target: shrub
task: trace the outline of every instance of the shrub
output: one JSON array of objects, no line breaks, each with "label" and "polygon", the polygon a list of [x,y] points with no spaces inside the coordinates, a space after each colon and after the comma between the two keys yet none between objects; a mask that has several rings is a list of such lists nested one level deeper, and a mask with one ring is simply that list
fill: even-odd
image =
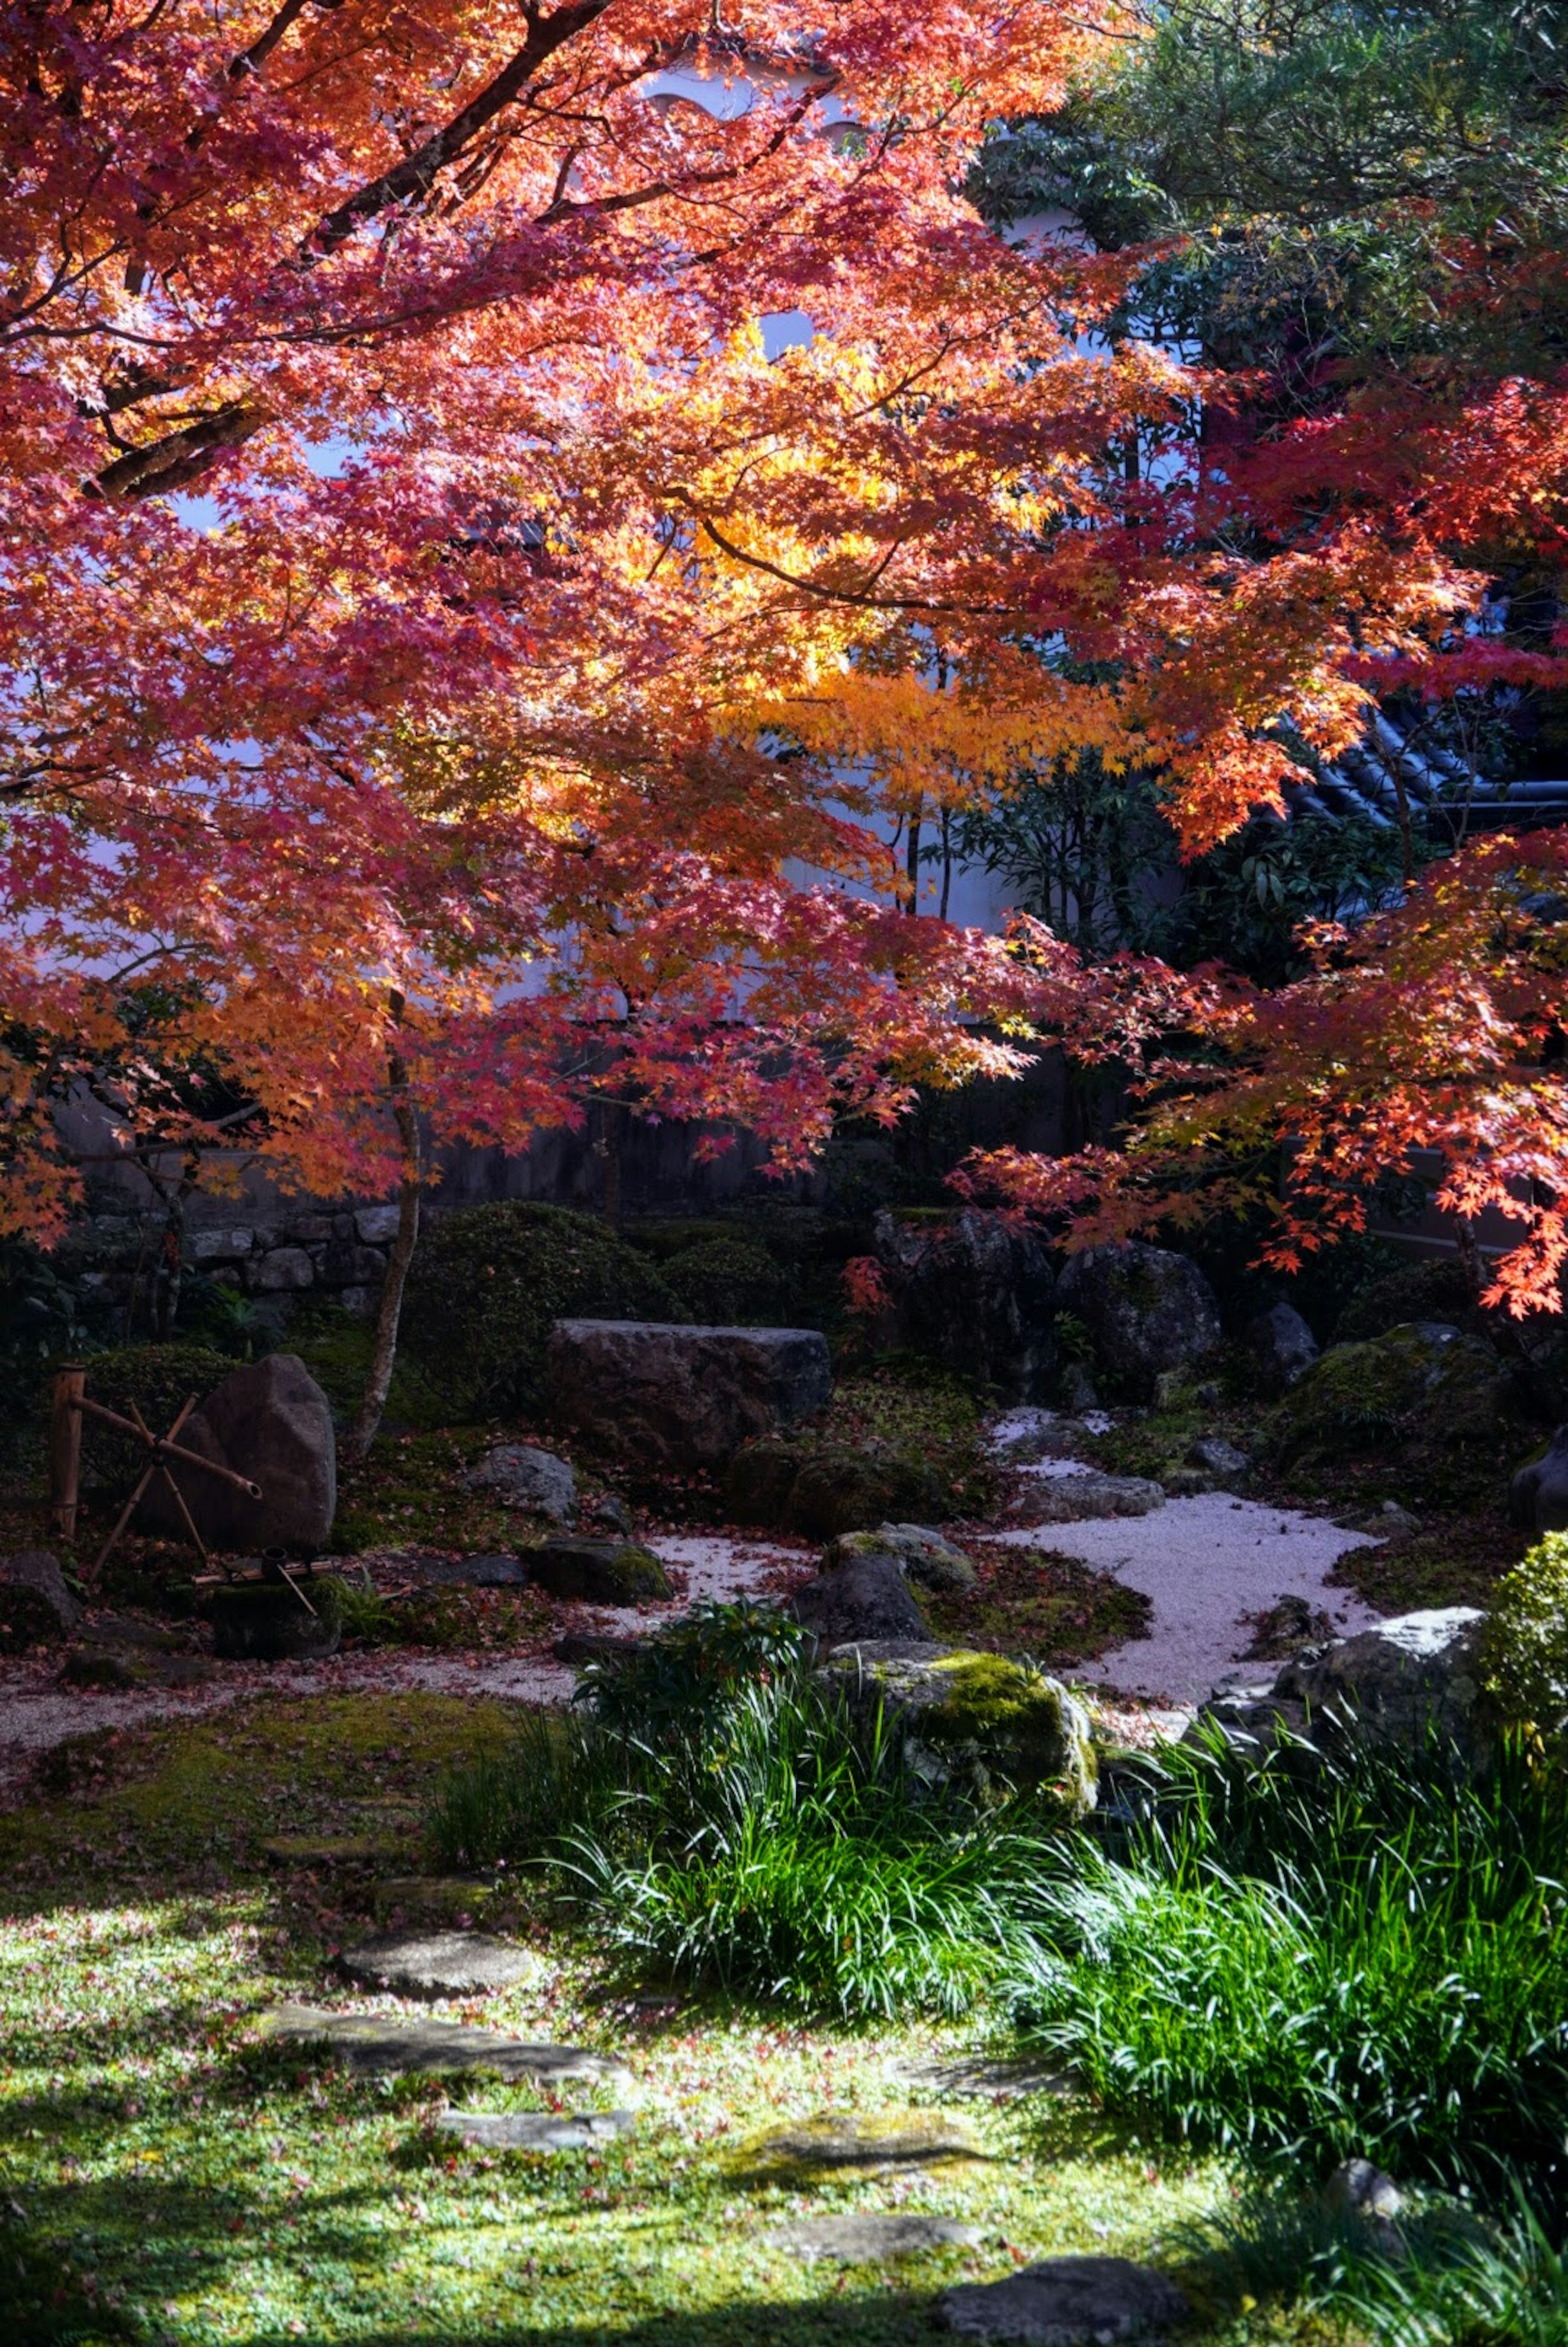
[{"label": "shrub", "polygon": [[827,1539],[895,1519],[931,1522],[984,1512],[995,1492],[995,1469],[983,1443],[979,1409],[964,1381],[928,1363],[905,1360],[839,1383],[824,1418],[809,1429],[742,1448],[727,1478],[726,1504],[738,1522],[786,1524],[814,1538]]},{"label": "shrub", "polygon": [[1025,2028],[1107,2101],[1203,2143],[1329,2165],[1360,2151],[1400,2174],[1495,2191],[1509,2160],[1528,2161],[1560,2201],[1568,2206],[1568,1903],[1561,1880],[1568,1831],[1568,1790],[1561,1778],[1534,1782],[1517,1747],[1504,1747],[1486,1782],[1454,1781],[1446,1753],[1387,1757],[1361,1749],[1339,1764],[1288,1743],[1263,1761],[1227,1750],[1177,1748],[1150,1768],[1150,1799],[1118,1849],[1084,1840],[1044,1892],[1052,1949],[1017,1985]]},{"label": "shrub", "polygon": [[505,1415],[536,1407],[545,1348],[551,1323],[557,1317],[580,1316],[670,1320],[683,1316],[656,1266],[598,1220],[569,1210],[519,1201],[463,1209],[433,1223],[412,1265],[403,1315],[404,1341],[414,1362],[439,1389],[455,1418]]},{"label": "shrub", "polygon": [[780,1267],[764,1249],[738,1237],[717,1235],[677,1254],[664,1266],[664,1276],[682,1315],[699,1324],[719,1326],[781,1326],[789,1301],[789,1285]]},{"label": "shrub", "polygon": [[1048,1832],[1028,1809],[984,1816],[957,1796],[935,1795],[905,1768],[901,1737],[881,1705],[856,1705],[809,1673],[800,1634],[779,1616],[746,1608],[709,1608],[585,1677],[578,1713],[566,1722],[534,1716],[508,1756],[460,1771],[444,1786],[433,1823],[442,1859],[458,1866],[519,1861],[541,1864],[612,1953],[680,1978],[751,1991],[796,2007],[886,2016],[906,2006],[959,2013],[993,1980],[1026,1929]]},{"label": "shrub", "polygon": [[1495,1587],[1483,1635],[1481,1661],[1487,1686],[1507,1719],[1529,1728],[1543,1749],[1560,1758],[1568,1754],[1568,1532],[1549,1532]]},{"label": "shrub", "polygon": [[[199,1401],[236,1368],[235,1358],[208,1347],[187,1342],[121,1348],[93,1356],[87,1364],[86,1396],[129,1418],[135,1406],[155,1435],[166,1436],[186,1400],[194,1394]],[[117,1494],[129,1488],[148,1463],[144,1447],[87,1417],[83,1421],[83,1482]]]}]

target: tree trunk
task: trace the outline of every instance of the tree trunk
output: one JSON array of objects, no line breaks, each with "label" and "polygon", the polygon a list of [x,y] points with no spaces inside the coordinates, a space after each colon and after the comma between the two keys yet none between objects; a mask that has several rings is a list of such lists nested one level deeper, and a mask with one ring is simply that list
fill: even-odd
[{"label": "tree trunk", "polygon": [[[388,1067],[392,1111],[403,1152],[404,1174],[400,1186],[398,1227],[379,1302],[372,1355],[360,1408],[343,1443],[344,1455],[352,1462],[364,1459],[375,1436],[384,1409],[395,1362],[401,1313],[409,1269],[415,1251],[419,1231],[423,1189],[422,1151],[417,1112],[409,1093],[406,1065],[400,1054],[389,1052]],[[393,995],[393,1019],[402,1019],[402,997]]]}]

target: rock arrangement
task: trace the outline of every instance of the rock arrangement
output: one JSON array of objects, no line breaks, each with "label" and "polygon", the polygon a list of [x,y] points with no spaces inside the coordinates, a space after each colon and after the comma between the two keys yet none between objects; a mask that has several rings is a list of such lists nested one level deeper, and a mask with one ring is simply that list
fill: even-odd
[{"label": "rock arrangement", "polygon": [[[279,1351],[235,1369],[209,1393],[180,1431],[182,1446],[260,1484],[260,1501],[193,1467],[176,1469],[185,1501],[206,1545],[229,1553],[271,1548],[320,1551],[328,1542],[337,1505],[336,1440],[328,1399],[298,1356]],[[138,1514],[138,1522],[172,1537],[183,1537],[183,1524],[159,1478],[154,1481]]]},{"label": "rock arrangement", "polygon": [[[397,1225],[397,1205],[382,1204],[346,1209],[302,1211],[279,1219],[242,1221],[237,1216],[221,1225],[192,1229],[187,1240],[188,1258],[194,1268],[241,1293],[261,1299],[290,1299],[306,1291],[321,1292],[352,1313],[370,1313],[379,1291]],[[117,1303],[127,1298],[143,1230],[138,1217],[106,1214],[91,1217],[77,1244],[90,1251],[90,1266],[80,1275],[84,1291]]]},{"label": "rock arrangement", "polygon": [[1543,1456],[1521,1468],[1513,1476],[1510,1489],[1510,1512],[1512,1521],[1538,1532],[1568,1529],[1568,1426],[1559,1427]]},{"label": "rock arrangement", "polygon": [[1138,1241],[1091,1249],[1071,1258],[1061,1278],[1058,1301],[1086,1327],[1095,1343],[1097,1363],[1115,1371],[1124,1389],[1135,1400],[1151,1401],[1161,1375],[1194,1373],[1218,1349],[1222,1332],[1217,1301],[1204,1274],[1187,1257]]},{"label": "rock arrangement", "polygon": [[1305,1647],[1268,1681],[1252,1682],[1240,1676],[1216,1690],[1199,1714],[1198,1733],[1208,1721],[1226,1734],[1269,1740],[1283,1732],[1302,1739],[1355,1737],[1372,1743],[1418,1749],[1433,1736],[1476,1766],[1483,1765],[1490,1745],[1490,1720],[1478,1665],[1482,1613],[1463,1606],[1414,1611],[1349,1637]]},{"label": "rock arrangement", "polygon": [[885,1210],[875,1218],[874,1245],[891,1296],[900,1341],[986,1385],[1013,1401],[1038,1399],[1056,1363],[1056,1347],[1052,1327],[1056,1285],[1047,1251],[1038,1237],[995,1214],[968,1208],[934,1223],[911,1224]]},{"label": "rock arrangement", "polygon": [[565,1319],[553,1326],[546,1350],[545,1388],[549,1409],[610,1454],[678,1469],[723,1469],[746,1441],[785,1431],[820,1414],[831,1396],[831,1369],[826,1339],[819,1331],[786,1328],[702,1327],[652,1322]]}]

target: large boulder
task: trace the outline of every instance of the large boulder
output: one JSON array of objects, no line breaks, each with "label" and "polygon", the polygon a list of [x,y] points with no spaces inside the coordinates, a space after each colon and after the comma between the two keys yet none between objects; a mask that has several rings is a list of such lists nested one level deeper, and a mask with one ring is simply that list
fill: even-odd
[{"label": "large boulder", "polygon": [[879,1700],[900,1727],[911,1767],[927,1781],[958,1783],[983,1800],[1009,1790],[1049,1787],[1073,1815],[1083,1815],[1096,1802],[1097,1764],[1087,1710],[1060,1681],[1021,1661],[987,1652],[946,1649],[928,1640],[889,1638],[881,1642],[869,1638],[829,1654],[822,1666],[828,1676],[849,1687],[857,1705]]},{"label": "large boulder", "polygon": [[1280,1300],[1248,1322],[1242,1333],[1241,1342],[1255,1368],[1258,1389],[1268,1399],[1277,1399],[1296,1384],[1319,1358],[1320,1348],[1307,1321],[1292,1306]]},{"label": "large boulder", "polygon": [[1283,1471],[1337,1469],[1346,1457],[1373,1457],[1393,1473],[1416,1482],[1426,1496],[1460,1501],[1493,1482],[1521,1431],[1508,1370],[1491,1346],[1448,1323],[1420,1322],[1403,1324],[1378,1337],[1331,1348],[1290,1389],[1273,1415],[1269,1434],[1270,1462]]},{"label": "large boulder", "polygon": [[1268,1681],[1257,1685],[1231,1682],[1212,1696],[1202,1715],[1227,1731],[1268,1738],[1280,1728],[1315,1741],[1349,1737],[1369,1744],[1420,1749],[1432,1737],[1457,1749],[1471,1765],[1483,1765],[1491,1745],[1491,1716],[1483,1684],[1480,1638],[1484,1617],[1478,1609],[1461,1606],[1418,1611],[1296,1655]]},{"label": "large boulder", "polygon": [[660,1562],[653,1553],[629,1541],[556,1536],[529,1552],[526,1560],[532,1583],[557,1599],[626,1608],[646,1600],[664,1603],[676,1594]]},{"label": "large boulder", "polygon": [[0,1556],[0,1652],[15,1652],[70,1632],[80,1619],[82,1607],[66,1584],[57,1558],[52,1553],[28,1550]]},{"label": "large boulder", "polygon": [[1512,1479],[1509,1501],[1511,1520],[1538,1533],[1568,1528],[1568,1424],[1558,1428],[1543,1455],[1520,1469]]},{"label": "large boulder", "polygon": [[603,1450],[647,1467],[723,1469],[743,1443],[799,1425],[823,1410],[831,1396],[831,1372],[827,1341],[819,1330],[693,1327],[657,1323],[567,1319],[555,1323],[546,1348],[545,1389],[550,1409]]},{"label": "large boulder", "polygon": [[[193,1466],[174,1462],[173,1469],[187,1507],[206,1545],[219,1551],[259,1551],[272,1547],[311,1553],[326,1547],[336,1511],[337,1485],[335,1438],[328,1399],[297,1355],[277,1353],[235,1369],[214,1388],[180,1431],[180,1445],[252,1481],[261,1488],[259,1501]],[[159,1477],[142,1503],[141,1522],[178,1537],[185,1528]]]},{"label": "large boulder", "polygon": [[828,1649],[854,1641],[926,1641],[931,1633],[907,1581],[901,1562],[894,1555],[854,1555],[805,1584],[795,1593],[791,1609],[797,1621],[815,1636],[820,1647]]},{"label": "large boulder", "polygon": [[1210,1285],[1197,1266],[1184,1255],[1140,1242],[1090,1249],[1071,1258],[1058,1285],[1059,1306],[1084,1324],[1095,1344],[1097,1367],[1134,1401],[1152,1400],[1161,1374],[1194,1372],[1217,1349],[1222,1336],[1218,1307]]},{"label": "large boulder", "polygon": [[884,1209],[873,1226],[876,1248],[896,1310],[901,1340],[1011,1400],[1032,1401],[1042,1394],[1056,1361],[1052,1329],[1055,1281],[1045,1248],[1037,1236],[995,1214],[968,1208],[939,1221],[911,1223]]}]

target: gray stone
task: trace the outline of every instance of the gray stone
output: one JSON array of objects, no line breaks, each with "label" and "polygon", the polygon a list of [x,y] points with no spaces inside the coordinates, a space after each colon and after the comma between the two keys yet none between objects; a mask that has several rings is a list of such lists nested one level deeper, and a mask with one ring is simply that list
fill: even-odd
[{"label": "gray stone", "polygon": [[965,2338],[1035,2342],[1035,2347],[1111,2347],[1124,2340],[1162,2337],[1188,2320],[1190,2309],[1184,2292],[1164,2274],[1121,2258],[1074,2256],[1044,2260],[992,2284],[964,2284],[946,2291],[939,2303],[939,2315],[949,2330]]},{"label": "gray stone", "polygon": [[1306,1649],[1334,1641],[1336,1635],[1331,1616],[1323,1608],[1314,1608],[1305,1596],[1292,1593],[1282,1596],[1274,1606],[1250,1618],[1255,1633],[1247,1651],[1249,1658],[1285,1659]]},{"label": "gray stone", "polygon": [[630,1512],[623,1501],[615,1493],[606,1492],[595,1497],[586,1503],[584,1512],[585,1522],[606,1532],[611,1532],[629,1538],[633,1532],[633,1522]]},{"label": "gray stone", "polygon": [[1071,1362],[1062,1370],[1058,1382],[1060,1399],[1068,1410],[1080,1413],[1098,1409],[1101,1406],[1101,1397],[1091,1374],[1082,1362]]},{"label": "gray stone", "polygon": [[318,1275],[323,1285],[343,1289],[374,1289],[379,1284],[386,1268],[384,1257],[372,1247],[334,1239],[318,1250],[316,1259]]},{"label": "gray stone", "polygon": [[928,2168],[954,2160],[979,2161],[988,2157],[967,2127],[941,2114],[902,2112],[888,2115],[830,2112],[769,2129],[743,2147],[744,2165],[761,2172],[772,2169],[889,2174]]},{"label": "gray stone", "polygon": [[493,1491],[504,1506],[541,1513],[558,1524],[571,1523],[577,1511],[576,1478],[569,1463],[550,1451],[527,1445],[510,1443],[494,1446],[461,1479],[463,1490]]},{"label": "gray stone", "polygon": [[[208,1546],[221,1553],[281,1547],[313,1552],[325,1546],[336,1510],[337,1486],[335,1439],[328,1399],[298,1356],[279,1352],[233,1370],[206,1398],[181,1431],[181,1445],[259,1483],[263,1496],[259,1501],[191,1466],[174,1468],[191,1516]],[[168,1533],[180,1530],[178,1513],[156,1481],[140,1511],[140,1521]]]},{"label": "gray stone", "polygon": [[1012,1400],[1033,1401],[1044,1390],[1056,1361],[1052,1323],[1056,1284],[1046,1248],[1037,1236],[999,1214],[966,1208],[939,1221],[907,1222],[886,1209],[875,1218],[874,1244],[896,1311],[901,1340]]},{"label": "gray stone", "polygon": [[360,1241],[366,1245],[383,1245],[391,1244],[397,1235],[400,1208],[395,1203],[358,1209],[353,1215],[353,1227]]},{"label": "gray stone", "polygon": [[906,2212],[897,2214],[808,2218],[767,2229],[762,2236],[764,2244],[809,2262],[822,2261],[850,2265],[885,2262],[946,2248],[976,2246],[982,2235],[975,2227],[945,2218]]},{"label": "gray stone", "polygon": [[831,1370],[826,1338],[818,1330],[688,1327],[665,1324],[575,1319],[555,1322],[546,1349],[545,1385],[549,1406],[559,1419],[580,1428],[602,1449],[646,1465],[712,1470],[724,1467],[746,1441],[783,1432],[820,1414],[831,1396]]},{"label": "gray stone", "polygon": [[1329,2177],[1323,2189],[1323,2202],[1331,2211],[1385,2220],[1396,2219],[1403,2209],[1402,2195],[1391,2178],[1367,2158],[1352,2157],[1342,2162]]},{"label": "gray stone", "polygon": [[25,1550],[0,1556],[0,1642],[23,1645],[73,1630],[82,1615],[82,1606],[66,1584],[59,1562],[51,1552]]},{"label": "gray stone", "polygon": [[1269,1399],[1278,1399],[1304,1374],[1319,1358],[1320,1348],[1308,1323],[1294,1307],[1282,1300],[1251,1320],[1243,1330],[1241,1341],[1256,1368],[1260,1390]]},{"label": "gray stone", "polygon": [[1568,1528],[1568,1424],[1558,1429],[1543,1456],[1521,1468],[1512,1478],[1509,1498],[1510,1516],[1514,1522],[1539,1532]]},{"label": "gray stone", "polygon": [[527,1553],[527,1563],[532,1583],[559,1599],[610,1606],[628,1607],[645,1600],[667,1601],[676,1594],[660,1562],[650,1551],[630,1542],[559,1536],[548,1539]]},{"label": "gray stone", "polygon": [[310,1287],[314,1282],[314,1268],[308,1252],[302,1247],[290,1245],[273,1249],[253,1260],[249,1268],[249,1282],[253,1291],[263,1294],[297,1292]]},{"label": "gray stone", "polygon": [[359,2072],[385,2075],[493,2071],[505,2078],[535,2080],[545,2085],[588,2082],[623,2087],[631,2082],[624,2064],[576,2047],[524,2042],[497,2032],[420,2018],[381,2014],[342,2014],[290,2002],[268,2009],[259,2018],[264,2042],[319,2047]]},{"label": "gray stone", "polygon": [[344,1952],[338,1960],[343,1973],[360,1984],[413,1998],[450,1998],[488,1994],[515,1985],[538,1973],[538,1958],[530,1952],[483,1933],[461,1930],[379,1938]]},{"label": "gray stone", "polygon": [[1190,1445],[1186,1455],[1186,1463],[1218,1477],[1239,1477],[1249,1471],[1252,1462],[1248,1454],[1223,1437],[1209,1435],[1200,1437]]},{"label": "gray stone", "polygon": [[908,1579],[928,1589],[940,1592],[963,1592],[974,1586],[979,1573],[972,1559],[939,1532],[915,1524],[885,1522],[872,1532],[845,1533],[830,1543],[824,1554],[824,1566],[831,1571],[859,1557],[886,1556],[900,1563]]},{"label": "gray stone", "polygon": [[641,1643],[637,1637],[607,1633],[586,1632],[568,1634],[555,1641],[551,1652],[557,1661],[579,1667],[591,1664],[612,1663],[636,1649]]},{"label": "gray stone", "polygon": [[1064,1523],[1145,1515],[1166,1503],[1165,1486],[1150,1479],[1115,1476],[1092,1471],[1079,1475],[1062,1475],[1030,1482],[1026,1512],[1031,1523]]},{"label": "gray stone", "polygon": [[636,2125],[635,2114],[628,2110],[565,2115],[545,2112],[487,2113],[449,2108],[438,2113],[433,2124],[438,2132],[459,2138],[465,2145],[486,2151],[522,2151],[555,2153],[594,2148],[631,2132]]},{"label": "gray stone", "polygon": [[1185,1374],[1195,1369],[1218,1348],[1222,1333],[1217,1304],[1208,1282],[1197,1266],[1183,1255],[1138,1242],[1088,1250],[1071,1258],[1059,1283],[1059,1303],[1084,1324],[1095,1343],[1096,1365],[1135,1400],[1150,1400],[1161,1373]]},{"label": "gray stone", "polygon": [[825,1648],[857,1640],[923,1640],[929,1634],[925,1619],[905,1577],[901,1561],[884,1553],[858,1556],[808,1583],[796,1592],[790,1607],[794,1616]]},{"label": "gray stone", "polygon": [[214,1653],[224,1659],[270,1661],[322,1658],[337,1651],[341,1634],[341,1613],[302,1577],[299,1588],[281,1581],[238,1582],[215,1587],[209,1594]]},{"label": "gray stone", "polygon": [[1484,1765],[1492,1739],[1478,1658],[1482,1615],[1476,1608],[1451,1607],[1410,1613],[1288,1659],[1271,1683],[1258,1685],[1232,1684],[1216,1690],[1201,1715],[1227,1731],[1267,1740],[1281,1727],[1295,1736],[1352,1737],[1372,1745],[1420,1747],[1434,1734],[1475,1766]]},{"label": "gray stone", "polygon": [[248,1228],[237,1229],[198,1229],[189,1234],[187,1243],[188,1260],[199,1269],[216,1264],[233,1263],[249,1255],[252,1245],[252,1232]]}]

